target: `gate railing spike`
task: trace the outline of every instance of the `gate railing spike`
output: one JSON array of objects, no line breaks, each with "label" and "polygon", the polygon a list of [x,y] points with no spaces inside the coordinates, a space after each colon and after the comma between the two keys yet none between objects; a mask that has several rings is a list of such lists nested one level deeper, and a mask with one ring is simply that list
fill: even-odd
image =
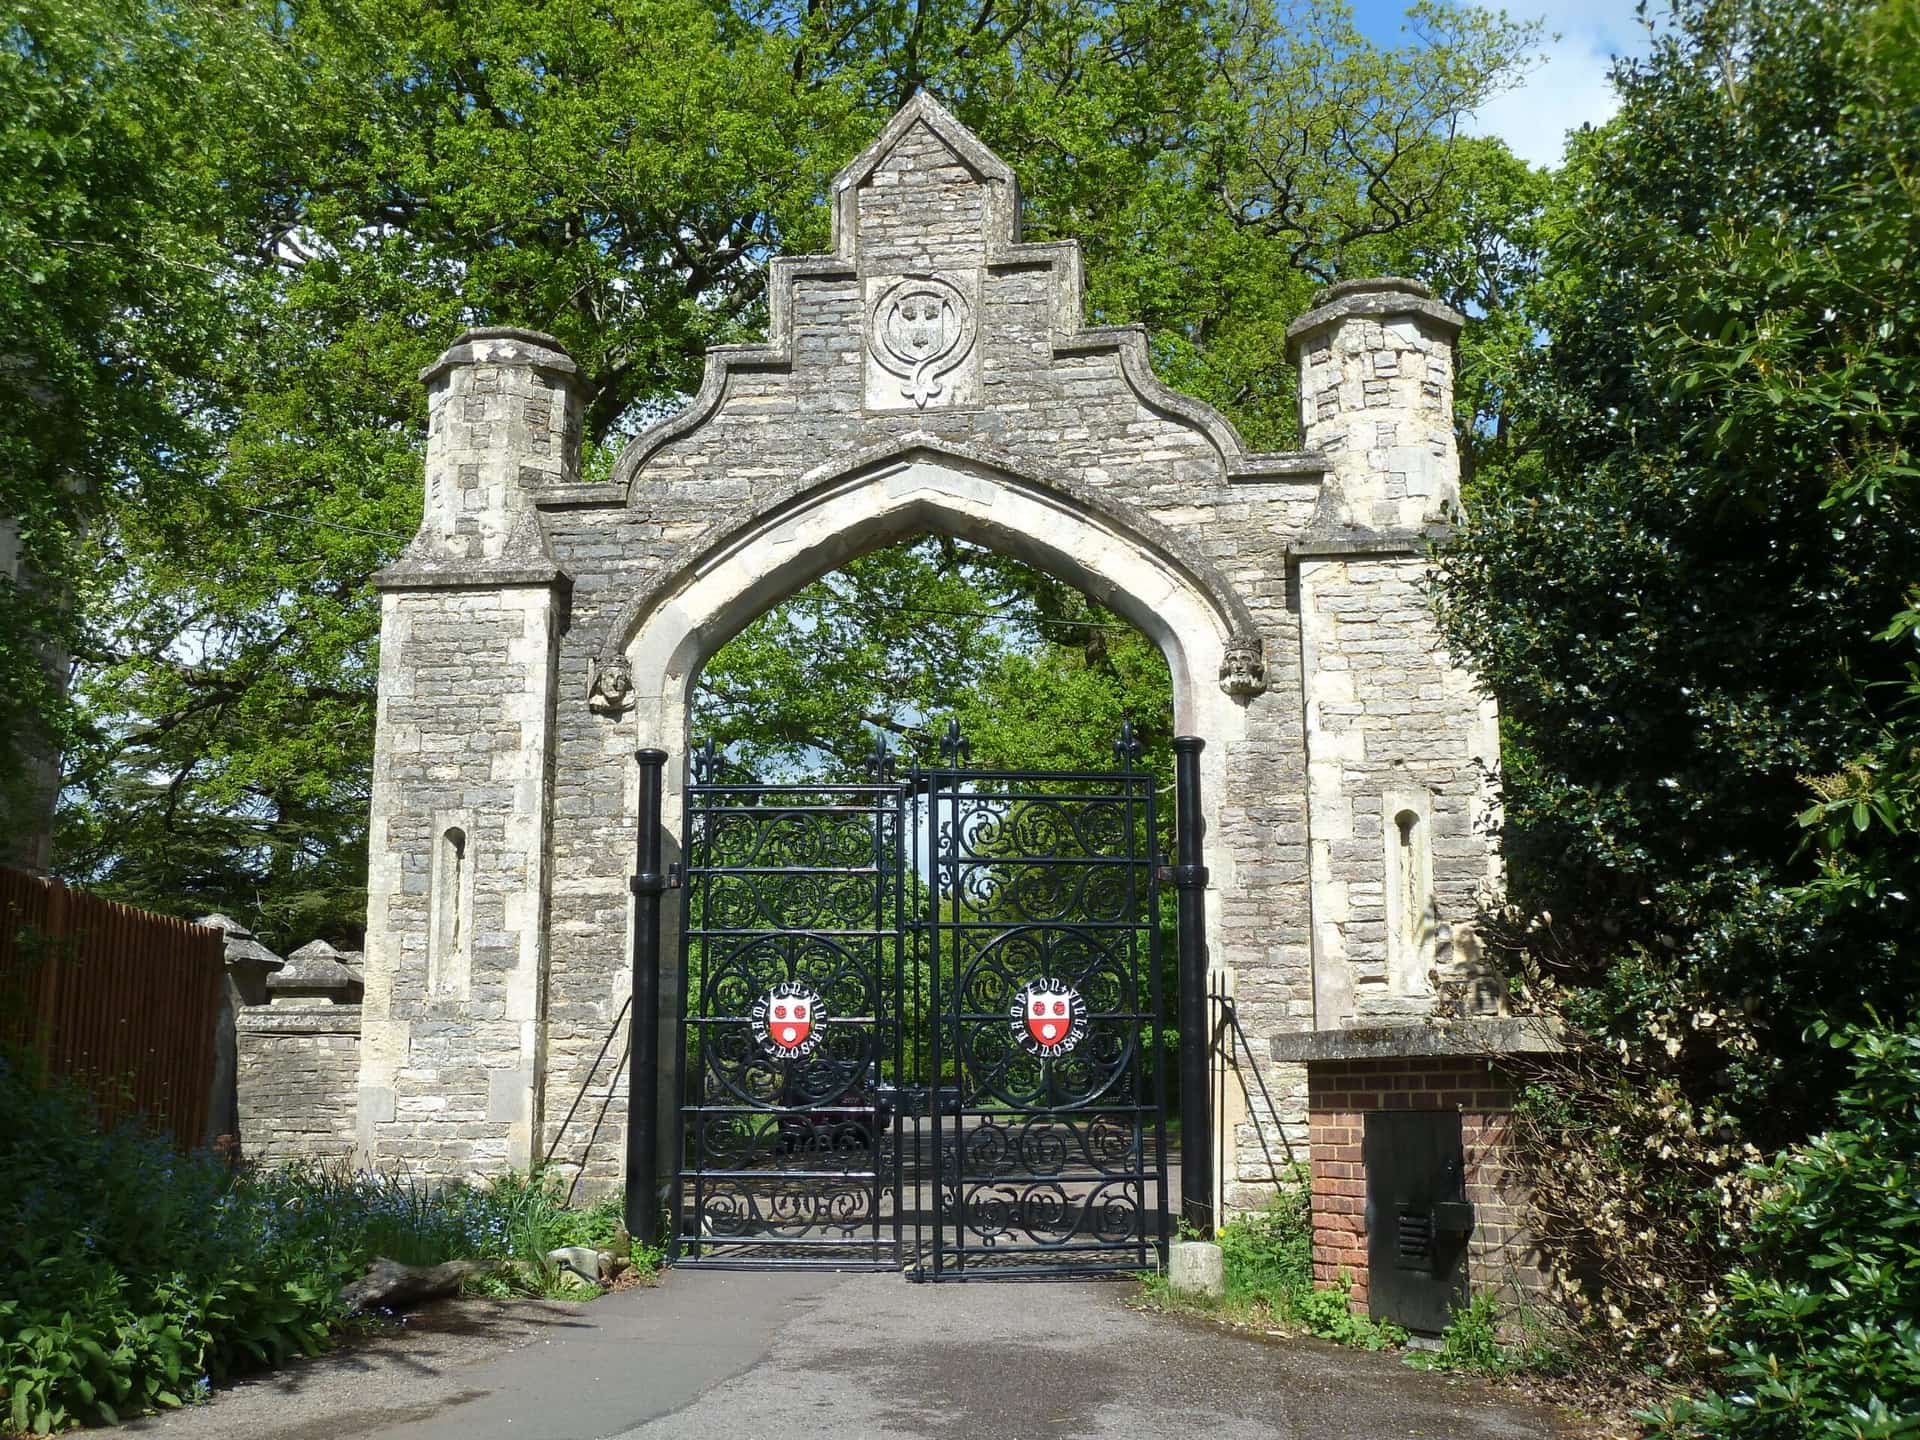
[{"label": "gate railing spike", "polygon": [[1123,771],[1131,771],[1134,763],[1141,758],[1144,748],[1142,743],[1136,738],[1129,718],[1124,720],[1119,736],[1115,741],[1113,747],[1114,757]]},{"label": "gate railing spike", "polygon": [[951,766],[962,767],[969,765],[971,758],[971,743],[962,734],[958,719],[950,719],[945,735],[940,742],[941,757]]},{"label": "gate railing spike", "polygon": [[719,758],[719,751],[713,739],[709,737],[693,755],[693,779],[695,784],[706,785],[714,783],[718,774]]},{"label": "gate railing spike", "polygon": [[889,750],[886,738],[883,734],[875,734],[873,748],[865,762],[866,774],[872,783],[881,784],[892,782],[896,773],[896,762]]}]

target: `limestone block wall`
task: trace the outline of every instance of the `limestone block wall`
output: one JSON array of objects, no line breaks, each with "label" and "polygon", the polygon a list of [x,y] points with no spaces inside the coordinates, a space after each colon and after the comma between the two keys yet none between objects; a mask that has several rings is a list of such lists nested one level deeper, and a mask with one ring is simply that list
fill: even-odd
[{"label": "limestone block wall", "polygon": [[355,1149],[362,1007],[329,1003],[302,1007],[243,1007],[235,1018],[237,1095],[242,1156],[250,1162],[270,1165],[296,1161],[352,1161]]}]

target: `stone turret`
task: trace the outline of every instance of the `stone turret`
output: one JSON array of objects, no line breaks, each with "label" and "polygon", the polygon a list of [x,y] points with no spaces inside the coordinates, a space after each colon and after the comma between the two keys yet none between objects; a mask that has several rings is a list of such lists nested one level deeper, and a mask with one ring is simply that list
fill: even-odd
[{"label": "stone turret", "polygon": [[1447,928],[1472,912],[1478,890],[1491,878],[1483,834],[1484,780],[1498,757],[1491,707],[1474,692],[1470,676],[1441,652],[1425,586],[1429,546],[1444,537],[1459,505],[1459,464],[1452,417],[1454,344],[1464,319],[1415,281],[1386,277],[1331,286],[1287,333],[1299,370],[1304,441],[1328,457],[1331,468],[1310,526],[1290,552],[1298,576],[1306,714],[1316,1027],[1422,1019],[1434,1010],[1433,975]]},{"label": "stone turret", "polygon": [[499,575],[519,568],[551,569],[551,556],[531,500],[540,488],[576,482],[585,387],[577,367],[555,338],[529,329],[491,328],[466,331],[420,378],[428,390],[429,415],[423,515],[420,529],[401,561],[383,579],[420,579],[432,574]]},{"label": "stone turret", "polygon": [[557,340],[532,330],[486,329],[464,333],[421,377],[430,395],[423,524],[399,562],[375,578],[383,594],[380,683],[369,838],[369,903],[357,1141],[369,1160],[433,1161],[438,1174],[486,1173],[531,1163],[541,1054],[540,991],[546,958],[546,848],[558,645],[571,580],[556,563],[534,501],[541,492],[577,482],[585,385]]},{"label": "stone turret", "polygon": [[1342,282],[1320,293],[1313,309],[1287,329],[1288,348],[1298,364],[1303,443],[1327,456],[1332,465],[1313,527],[1322,534],[1409,532],[1451,519],[1459,502],[1459,463],[1453,426],[1454,345],[1465,317],[1434,300],[1425,284],[1397,277]]}]

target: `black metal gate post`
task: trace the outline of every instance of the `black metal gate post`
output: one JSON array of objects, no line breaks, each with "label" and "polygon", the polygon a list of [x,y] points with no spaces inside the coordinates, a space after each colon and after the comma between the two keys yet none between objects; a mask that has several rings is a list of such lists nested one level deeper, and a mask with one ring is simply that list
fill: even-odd
[{"label": "black metal gate post", "polygon": [[668,886],[662,867],[662,782],[667,753],[657,748],[636,751],[639,768],[638,868],[629,885],[636,900],[630,1031],[629,1109],[626,1164],[625,1225],[634,1243],[651,1246],[658,1241],[660,1203],[657,1180],[659,1081],[660,896]]},{"label": "black metal gate post", "polygon": [[1209,1099],[1210,1027],[1208,1009],[1204,898],[1209,873],[1202,861],[1199,756],[1205,744],[1200,737],[1180,736],[1172,741],[1175,758],[1176,859],[1172,879],[1177,892],[1181,1116],[1181,1186],[1182,1218],[1187,1227],[1200,1236],[1211,1236],[1214,1231],[1211,1121]]}]

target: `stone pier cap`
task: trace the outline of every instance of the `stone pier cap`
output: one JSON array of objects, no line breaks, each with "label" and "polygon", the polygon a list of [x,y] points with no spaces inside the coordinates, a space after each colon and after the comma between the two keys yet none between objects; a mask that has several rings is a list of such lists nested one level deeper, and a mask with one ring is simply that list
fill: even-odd
[{"label": "stone pier cap", "polygon": [[1555,1022],[1537,1017],[1469,1017],[1452,1019],[1437,1018],[1419,1023],[1364,1026],[1283,1034],[1272,1037],[1271,1056],[1278,1062],[1307,1063],[1351,1060],[1559,1053],[1569,1048],[1563,1029]]},{"label": "stone pier cap", "polygon": [[1420,316],[1445,332],[1451,340],[1464,327],[1466,316],[1433,298],[1431,289],[1421,281],[1402,277],[1377,277],[1344,281],[1325,288],[1314,299],[1313,308],[1290,325],[1285,334],[1288,355],[1293,356],[1308,339],[1348,319],[1359,317],[1386,318],[1408,315]]},{"label": "stone pier cap", "polygon": [[463,365],[521,365],[571,377],[579,377],[579,368],[557,337],[536,330],[506,326],[472,328],[462,333],[436,361],[419,372],[419,381],[427,386],[449,369]]}]

